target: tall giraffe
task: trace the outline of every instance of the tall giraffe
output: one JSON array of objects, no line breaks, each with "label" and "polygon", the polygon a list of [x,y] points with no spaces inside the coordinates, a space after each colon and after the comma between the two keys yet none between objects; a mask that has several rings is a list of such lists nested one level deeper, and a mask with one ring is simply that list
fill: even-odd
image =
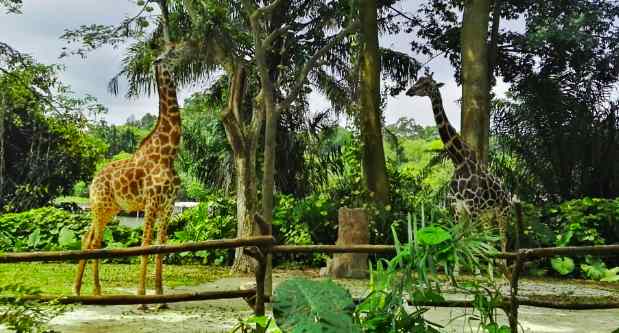
[{"label": "tall giraffe", "polygon": [[[159,102],[159,116],[155,127],[142,142],[138,149],[130,159],[112,162],[96,175],[90,188],[90,195],[93,223],[83,239],[83,249],[96,249],[101,247],[104,229],[107,223],[120,211],[144,211],[144,226],[142,246],[147,246],[151,244],[154,223],[158,222],[158,241],[161,245],[167,241],[167,225],[173,209],[173,205],[180,185],[180,179],[175,172],[173,164],[179,148],[181,133],[181,121],[176,92],[176,88],[166,61],[168,51],[155,60],[155,76],[158,88]],[[162,267],[163,255],[157,254],[156,259],[155,286],[156,294],[163,294],[162,275]],[[138,295],[144,295],[148,256],[142,256],[141,259]],[[80,260],[74,286],[74,292],[79,296],[86,260]],[[93,295],[101,295],[101,288],[99,278],[99,260],[95,260],[93,264],[94,286]]]},{"label": "tall giraffe", "polygon": [[430,97],[435,121],[437,125],[440,137],[449,156],[454,165],[455,169],[449,189],[448,198],[458,218],[464,214],[470,217],[478,217],[487,212],[491,212],[498,222],[501,236],[501,247],[504,252],[507,246],[507,224],[506,220],[511,206],[511,199],[508,193],[504,191],[501,181],[487,170],[486,166],[477,159],[475,153],[461,137],[450,123],[444,110],[441,95],[439,89],[443,84],[437,84],[430,75],[420,78],[405,94],[409,96],[426,96]]}]

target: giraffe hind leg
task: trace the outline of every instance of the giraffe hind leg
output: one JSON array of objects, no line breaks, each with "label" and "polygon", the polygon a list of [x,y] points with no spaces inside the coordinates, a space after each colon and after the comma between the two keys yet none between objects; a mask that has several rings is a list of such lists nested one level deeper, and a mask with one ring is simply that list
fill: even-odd
[{"label": "giraffe hind leg", "polygon": [[[79,260],[78,267],[74,283],[74,294],[79,296],[81,292],[81,289],[84,271],[87,260],[83,259]],[[93,233],[94,227],[94,223],[88,230],[82,239],[82,250],[90,249],[93,238],[94,232]]]}]

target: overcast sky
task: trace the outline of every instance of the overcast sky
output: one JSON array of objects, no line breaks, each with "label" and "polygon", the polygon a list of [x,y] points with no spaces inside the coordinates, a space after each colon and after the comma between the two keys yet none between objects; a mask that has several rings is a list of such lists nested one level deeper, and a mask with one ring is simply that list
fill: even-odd
[{"label": "overcast sky", "polygon": [[[117,24],[127,15],[136,12],[137,7],[133,1],[125,0],[60,0],[48,1],[24,0],[23,15],[17,15],[0,12],[0,39],[20,51],[34,56],[39,62],[47,64],[56,63],[63,64],[66,68],[61,77],[64,83],[71,86],[76,95],[91,94],[109,109],[106,119],[114,123],[122,123],[131,115],[140,118],[144,113],[157,113],[157,99],[153,98],[126,99],[122,93],[118,96],[111,95],[106,89],[108,80],[119,71],[124,48],[114,49],[107,47],[90,53],[86,59],[76,56],[59,59],[58,57],[65,42],[59,38],[65,29],[74,29],[83,24]],[[412,117],[425,126],[434,124],[428,98],[410,98],[403,94],[389,99],[385,112],[386,123],[393,123],[400,117]],[[460,97],[461,93],[453,78],[453,70],[446,59],[437,58],[429,64],[436,80],[446,84],[441,90],[446,110],[454,127],[459,128],[460,119],[457,101]],[[411,35],[402,34],[380,38],[381,47],[389,47],[409,54]],[[324,98],[314,95],[310,97],[311,107],[315,110],[325,109],[328,105]],[[397,7],[407,13],[415,10],[419,0],[404,0]],[[180,92],[179,97],[180,103],[193,92],[203,87],[194,87]],[[504,85],[497,86],[497,93],[504,91]],[[419,61],[423,62],[427,60],[420,57]]]}]

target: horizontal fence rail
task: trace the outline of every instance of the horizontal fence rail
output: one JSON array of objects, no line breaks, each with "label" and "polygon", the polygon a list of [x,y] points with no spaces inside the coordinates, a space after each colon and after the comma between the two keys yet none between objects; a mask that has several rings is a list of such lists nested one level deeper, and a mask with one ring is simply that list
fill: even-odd
[{"label": "horizontal fence rail", "polygon": [[271,252],[276,253],[349,253],[365,253],[388,254],[394,254],[396,251],[395,247],[391,245],[351,245],[347,246],[333,245],[276,245],[271,248]]},{"label": "horizontal fence rail", "polygon": [[[77,303],[85,305],[124,305],[145,304],[168,303],[221,299],[246,298],[250,298],[256,295],[256,289],[249,289],[245,290],[236,290],[212,291],[188,293],[183,293],[163,295],[113,295],[91,296],[68,296],[46,295],[28,295],[18,297],[21,300],[30,301],[49,302],[53,302],[61,304],[75,304]],[[7,300],[18,298],[17,297],[7,296],[0,296],[0,299]]]},{"label": "horizontal fence rail", "polygon": [[[20,252],[0,252],[0,263],[30,262],[37,261],[59,261],[85,259],[96,259],[126,257],[159,254],[166,254],[184,252],[191,252],[210,249],[223,248],[251,247],[255,246],[269,248],[269,252],[276,253],[362,253],[391,254],[397,252],[394,245],[351,245],[347,246],[335,245],[274,245],[274,239],[269,236],[257,236],[248,238],[213,240],[176,244],[107,249],[62,251]],[[560,255],[578,256],[587,255],[608,256],[619,255],[619,244],[613,245],[586,246],[576,247],[557,247],[522,249],[516,252],[499,252],[492,256],[499,258],[515,258],[519,255],[522,260],[531,260],[536,258],[549,257]]]},{"label": "horizontal fence rail", "polygon": [[144,247],[137,247],[106,249],[65,251],[28,252],[0,253],[0,263],[30,262],[35,261],[58,261],[82,259],[91,259],[112,258],[159,254],[165,254],[183,252],[190,252],[220,248],[231,248],[251,246],[270,246],[273,242],[273,238],[269,236],[259,236],[241,239],[231,239],[213,240],[198,242],[192,242],[180,244],[160,245],[156,245]]}]

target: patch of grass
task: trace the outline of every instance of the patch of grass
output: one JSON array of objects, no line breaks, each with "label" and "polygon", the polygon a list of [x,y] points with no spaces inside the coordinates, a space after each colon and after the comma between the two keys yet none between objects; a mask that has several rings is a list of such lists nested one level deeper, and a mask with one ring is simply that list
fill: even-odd
[{"label": "patch of grass", "polygon": [[54,203],[57,204],[65,203],[70,202],[77,203],[75,204],[82,205],[89,204],[89,198],[85,197],[71,196],[62,196],[64,197],[59,197],[55,199],[54,198]]},{"label": "patch of grass", "polygon": [[[0,283],[18,283],[25,286],[39,288],[44,294],[71,295],[77,264],[61,263],[18,263],[14,264],[0,264]],[[193,265],[164,265],[164,288],[196,285],[212,281],[230,274],[228,268],[224,267]],[[115,288],[129,289],[133,293],[137,288],[139,272],[139,264],[118,264],[102,263],[100,267],[100,276],[103,294],[123,294]],[[82,290],[82,295],[90,295],[92,291],[92,280],[91,265],[89,264],[85,271]],[[150,263],[148,270],[147,288],[154,288],[154,264]]]}]

